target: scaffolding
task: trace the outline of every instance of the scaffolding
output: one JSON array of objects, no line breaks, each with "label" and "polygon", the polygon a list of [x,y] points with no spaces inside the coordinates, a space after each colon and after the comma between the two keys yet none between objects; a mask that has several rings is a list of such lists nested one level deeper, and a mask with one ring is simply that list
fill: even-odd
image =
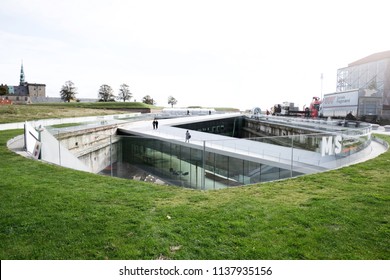
[{"label": "scaffolding", "polygon": [[375,115],[382,116],[384,113],[384,109],[390,106],[390,56],[386,55],[379,58],[374,55],[364,58],[356,62],[352,63],[347,67],[338,69],[337,72],[337,81],[336,92],[344,92],[352,90],[359,90],[359,115]]}]

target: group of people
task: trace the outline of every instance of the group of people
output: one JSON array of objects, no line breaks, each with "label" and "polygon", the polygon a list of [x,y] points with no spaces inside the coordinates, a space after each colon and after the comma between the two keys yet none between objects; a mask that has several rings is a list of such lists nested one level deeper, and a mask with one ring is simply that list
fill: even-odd
[{"label": "group of people", "polygon": [[153,129],[158,129],[158,122],[155,118],[153,121]]}]

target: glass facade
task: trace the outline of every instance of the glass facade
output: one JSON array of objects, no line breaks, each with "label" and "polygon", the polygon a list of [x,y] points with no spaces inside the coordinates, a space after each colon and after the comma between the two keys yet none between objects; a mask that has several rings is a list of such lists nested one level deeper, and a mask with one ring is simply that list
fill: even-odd
[{"label": "glass facade", "polygon": [[122,136],[121,145],[116,146],[121,149],[121,160],[115,163],[115,170],[114,175],[116,176],[147,181],[147,176],[155,176],[154,181],[158,180],[162,183],[196,189],[218,189],[257,183],[281,179],[302,174],[298,172],[291,172],[291,170],[268,165],[236,157],[221,154],[201,149],[167,141],[129,136]]},{"label": "glass facade", "polygon": [[[339,167],[361,156],[356,154],[371,143],[370,128],[344,130],[341,134],[329,133],[275,137],[261,137],[254,139],[234,139],[223,141],[208,141],[204,143],[203,147],[198,145],[188,145],[182,142],[134,136],[119,136],[119,142],[113,145],[115,161],[108,170],[101,172],[108,175],[137,180],[204,190],[212,190],[258,183],[288,178]],[[337,135],[340,135],[339,151],[335,152],[333,145],[337,147],[338,143],[334,140]],[[260,142],[264,147],[260,149],[256,143],[246,147],[242,140],[247,143]],[[324,137],[330,146],[324,150]]]}]

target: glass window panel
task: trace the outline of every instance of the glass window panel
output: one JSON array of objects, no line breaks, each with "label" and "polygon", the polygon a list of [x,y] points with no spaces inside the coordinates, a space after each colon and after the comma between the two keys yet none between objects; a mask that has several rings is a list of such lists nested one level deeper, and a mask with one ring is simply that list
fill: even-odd
[{"label": "glass window panel", "polygon": [[229,169],[228,162],[228,156],[221,155],[219,154],[215,154],[215,173],[213,174],[207,174],[207,176],[215,181],[215,187],[218,188],[222,185],[222,186],[226,186],[226,179],[228,176],[228,167]]},{"label": "glass window panel", "polygon": [[244,167],[243,160],[232,157],[229,157],[229,163],[228,161],[229,166],[228,179],[227,183],[231,186],[238,186],[243,184],[243,179]]},{"label": "glass window panel", "polygon": [[[206,152],[205,157],[205,173],[207,174],[211,174],[213,177],[215,174],[215,153],[210,152]],[[209,178],[211,177],[207,175],[205,179],[206,189],[215,189],[215,180]]]}]

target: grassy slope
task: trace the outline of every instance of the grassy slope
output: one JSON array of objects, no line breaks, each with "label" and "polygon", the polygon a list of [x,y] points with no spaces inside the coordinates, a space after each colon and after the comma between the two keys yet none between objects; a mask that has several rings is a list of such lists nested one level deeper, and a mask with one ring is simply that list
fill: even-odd
[{"label": "grassy slope", "polygon": [[49,107],[76,108],[103,109],[132,109],[137,108],[135,109],[144,108],[157,108],[154,106],[150,105],[140,102],[72,102],[68,103],[41,103],[28,105],[33,107],[36,106],[40,107],[43,106]]},{"label": "grassy slope", "polygon": [[[389,203],[390,199],[389,180],[390,151],[371,161],[322,174],[306,176],[290,180],[216,191],[203,192],[173,187],[166,187],[84,173],[30,160],[14,154],[5,148],[6,141],[22,131],[0,131],[0,259],[156,259],[160,258],[181,259],[390,259]],[[383,137],[389,142],[390,137]]]},{"label": "grassy slope", "polygon": [[53,103],[41,104],[19,105],[0,106],[0,123],[21,122],[28,120],[32,120],[52,118],[59,118],[76,117],[96,115],[104,115],[124,113],[131,109],[156,108],[154,107],[143,103],[133,102],[95,102],[93,103]]},{"label": "grassy slope", "polygon": [[[81,103],[73,102],[71,103],[44,103],[24,105],[6,105],[0,106],[0,124],[4,123],[21,122],[28,120],[32,120],[52,118],[59,118],[76,117],[96,115],[104,115],[126,113],[133,110],[149,108],[158,110],[162,108],[138,102],[101,102]],[[218,111],[239,111],[238,109],[230,108],[214,108]]]}]

